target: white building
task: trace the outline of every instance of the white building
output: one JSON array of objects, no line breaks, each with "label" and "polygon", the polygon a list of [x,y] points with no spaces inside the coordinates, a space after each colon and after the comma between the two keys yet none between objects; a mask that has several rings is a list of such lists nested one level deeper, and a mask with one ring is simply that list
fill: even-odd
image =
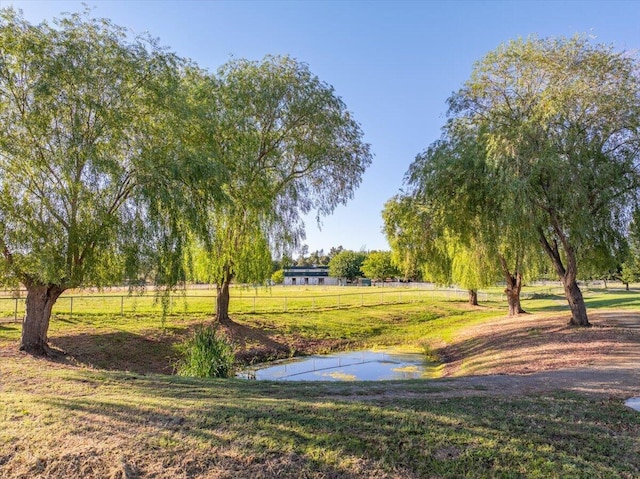
[{"label": "white building", "polygon": [[329,276],[329,266],[291,266],[293,267],[284,268],[284,274],[285,278],[284,283],[286,285],[340,285],[339,278]]}]

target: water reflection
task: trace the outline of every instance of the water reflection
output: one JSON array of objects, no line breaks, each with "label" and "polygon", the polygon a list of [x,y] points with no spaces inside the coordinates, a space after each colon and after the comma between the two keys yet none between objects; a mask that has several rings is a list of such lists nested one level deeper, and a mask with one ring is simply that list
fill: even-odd
[{"label": "water reflection", "polygon": [[625,403],[625,405],[629,407],[638,411],[640,411],[640,397],[635,397],[628,399]]},{"label": "water reflection", "polygon": [[347,381],[352,380],[369,381],[414,379],[433,376],[436,364],[425,361],[424,355],[417,353],[410,353],[391,350],[366,350],[303,357],[255,366],[242,372],[237,376],[246,379],[296,381]]}]

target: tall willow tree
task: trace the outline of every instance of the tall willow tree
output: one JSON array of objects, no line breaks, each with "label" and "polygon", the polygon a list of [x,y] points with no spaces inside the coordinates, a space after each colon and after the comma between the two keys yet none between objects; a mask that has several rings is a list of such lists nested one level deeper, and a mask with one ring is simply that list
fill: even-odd
[{"label": "tall willow tree", "polygon": [[417,204],[427,205],[431,214],[431,224],[447,232],[444,246],[452,258],[452,266],[458,277],[475,278],[474,283],[484,286],[494,283],[499,276],[503,276],[510,315],[516,315],[524,311],[519,303],[524,272],[533,272],[540,257],[540,248],[530,227],[523,203],[510,195],[510,189],[504,187],[500,175],[493,172],[487,162],[486,149],[481,135],[474,131],[456,129],[457,124],[453,123],[446,127],[443,139],[435,143],[417,157],[410,167],[405,179]]},{"label": "tall willow tree", "polygon": [[589,326],[585,304],[577,280],[580,261],[588,260],[589,252],[594,246],[615,248],[626,227],[630,213],[629,208],[638,192],[640,137],[640,81],[638,60],[629,54],[615,52],[609,47],[591,44],[585,39],[577,37],[570,39],[532,39],[512,41],[491,52],[476,65],[470,79],[450,100],[451,129],[476,135],[485,149],[487,173],[497,180],[514,213],[508,217],[509,207],[500,210],[507,220],[506,225],[522,228],[521,211],[526,211],[527,224],[553,265],[563,285],[572,315],[570,325]]},{"label": "tall willow tree", "polygon": [[233,60],[202,84],[203,98],[209,98],[208,108],[212,119],[207,141],[224,167],[225,172],[223,189],[226,199],[224,205],[214,204],[210,209],[210,233],[206,243],[210,252],[212,280],[216,283],[218,293],[216,319],[221,322],[229,321],[229,286],[232,281],[262,282],[271,275],[270,251],[281,251],[298,244],[304,237],[303,215],[315,210],[318,217],[329,214],[339,205],[351,198],[371,160],[369,145],[363,142],[363,133],[331,86],[321,81],[309,71],[308,66],[291,58],[270,56],[260,61]]},{"label": "tall willow tree", "polygon": [[419,270],[422,278],[443,285],[457,284],[468,291],[470,305],[478,305],[477,289],[494,284],[496,279],[496,271],[483,245],[472,240],[464,242],[462,237],[447,227],[432,204],[427,203],[416,195],[403,194],[395,196],[386,203],[382,214],[384,222],[384,231],[392,250],[395,264],[408,276]]},{"label": "tall willow tree", "polygon": [[[12,9],[0,11],[0,208],[0,280],[6,284],[22,284],[27,288],[26,315],[23,325],[21,349],[38,354],[48,354],[47,333],[53,304],[65,290],[86,284],[99,285],[123,280],[127,274],[134,279],[143,254],[150,258],[159,258],[155,247],[180,259],[185,223],[198,204],[209,204],[209,190],[200,196],[197,188],[185,188],[192,178],[206,179],[204,158],[183,161],[190,153],[179,137],[187,123],[182,122],[183,108],[172,103],[180,101],[180,61],[146,38],[129,39],[125,31],[106,20],[89,19],[87,13],[68,16],[50,24],[31,25]],[[157,278],[175,282],[179,267],[163,262],[156,269]],[[195,173],[191,165],[201,167]]]}]

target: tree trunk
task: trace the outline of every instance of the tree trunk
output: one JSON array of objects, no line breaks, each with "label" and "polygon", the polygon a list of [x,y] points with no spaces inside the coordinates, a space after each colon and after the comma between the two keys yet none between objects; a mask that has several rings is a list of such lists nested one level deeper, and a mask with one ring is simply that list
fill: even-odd
[{"label": "tree trunk", "polygon": [[472,289],[468,289],[468,300],[469,304],[474,306],[478,306],[478,299],[477,290]]},{"label": "tree trunk", "polygon": [[65,290],[61,286],[49,284],[45,285],[39,284],[31,284],[27,286],[26,309],[26,315],[23,323],[20,349],[34,355],[51,355],[52,352],[47,343],[48,341],[47,334],[53,305],[59,297]]},{"label": "tree trunk", "polygon": [[506,295],[508,304],[508,316],[516,316],[527,312],[521,307],[520,298],[520,288],[511,288],[507,287],[505,290]]},{"label": "tree trunk", "polygon": [[229,309],[230,296],[229,292],[230,280],[226,278],[222,283],[217,285],[216,310],[215,321],[221,324],[227,324],[230,322],[229,313],[228,315]]},{"label": "tree trunk", "polygon": [[629,283],[628,282],[623,284],[625,284],[625,287],[626,291],[629,291],[630,289]]},{"label": "tree trunk", "polygon": [[516,316],[522,313],[527,313],[521,308],[520,296],[522,285],[522,275],[516,266],[515,274],[511,273],[504,257],[500,256],[500,260],[506,284],[506,287],[504,291],[506,295],[508,304],[508,316]]},{"label": "tree trunk", "polygon": [[[575,254],[566,237],[560,236],[564,247],[567,264],[565,268],[556,242],[550,243],[542,231],[540,231],[540,240],[543,247],[551,259],[553,264],[564,287],[565,295],[572,313],[572,317],[569,324],[573,326],[587,327],[592,325],[589,322],[583,297],[577,282],[577,267]],[[561,228],[557,227],[555,231],[559,232]]]},{"label": "tree trunk", "polygon": [[569,324],[573,326],[580,326],[585,327],[590,326],[587,315],[586,308],[584,301],[583,296],[575,278],[569,278],[565,279],[561,278],[564,287],[565,295],[570,307],[572,313],[572,317]]}]

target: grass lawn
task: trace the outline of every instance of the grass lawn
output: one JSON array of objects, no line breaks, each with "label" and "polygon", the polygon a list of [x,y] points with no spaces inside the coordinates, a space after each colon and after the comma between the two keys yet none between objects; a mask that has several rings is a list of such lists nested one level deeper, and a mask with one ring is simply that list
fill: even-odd
[{"label": "grass lawn", "polygon": [[[619,393],[583,393],[549,386],[543,393],[522,388],[496,393],[482,382],[459,386],[458,379],[424,380],[370,383],[291,383],[193,379],[153,373],[161,361],[168,363],[175,353],[171,347],[204,317],[201,313],[168,315],[163,326],[157,314],[102,314],[54,318],[51,329],[51,344],[64,347],[71,357],[55,363],[16,352],[19,324],[0,323],[0,477],[14,478],[152,478],[256,478],[438,478],[483,477],[640,478],[640,414],[625,407]],[[596,327],[586,332],[567,328],[567,307],[554,296],[523,301],[524,308],[536,314],[503,326],[505,304],[495,303],[472,309],[463,302],[434,298],[405,303],[285,312],[235,314],[234,320],[258,341],[266,340],[294,346],[338,348],[375,345],[409,345],[429,348],[467,373],[501,371],[488,359],[499,358],[502,365],[516,358],[530,364],[542,349],[549,349],[557,337],[567,355],[571,345],[592,344],[598,349],[618,331],[611,327]],[[631,312],[640,310],[639,292],[590,291],[586,296],[591,311],[618,309]],[[625,348],[640,348],[639,333],[625,329]],[[493,324],[503,325],[493,333]]]}]

